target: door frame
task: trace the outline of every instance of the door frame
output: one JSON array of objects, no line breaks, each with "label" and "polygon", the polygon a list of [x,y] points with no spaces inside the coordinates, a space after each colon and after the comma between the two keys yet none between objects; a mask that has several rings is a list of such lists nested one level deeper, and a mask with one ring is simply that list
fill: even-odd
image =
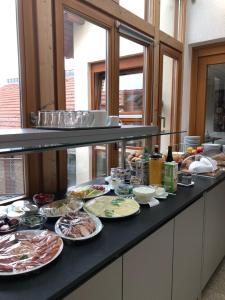
[{"label": "door frame", "polygon": [[205,105],[207,70],[207,64],[218,64],[224,62],[225,64],[225,58],[223,61],[222,55],[225,55],[225,42],[217,43],[196,47],[192,49],[192,55],[191,78],[190,106],[189,113],[189,135],[197,135],[201,136],[201,142],[203,141],[205,133],[205,112],[206,108]]}]

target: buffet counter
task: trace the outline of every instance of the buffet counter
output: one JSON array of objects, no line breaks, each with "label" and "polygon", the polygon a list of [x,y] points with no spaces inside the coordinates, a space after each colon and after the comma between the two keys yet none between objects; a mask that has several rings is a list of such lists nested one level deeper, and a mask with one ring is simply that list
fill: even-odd
[{"label": "buffet counter", "polygon": [[[25,276],[21,275],[10,277],[1,276],[0,285],[0,299],[11,300],[19,300],[30,299],[34,300],[51,299],[61,299],[66,296],[93,277],[101,270],[128,253],[132,249],[165,225],[171,223],[172,227],[179,223],[178,217],[193,204],[204,200],[205,193],[212,192],[217,186],[224,187],[225,174],[221,174],[217,179],[204,178],[200,177],[195,178],[195,186],[186,188],[184,187],[178,187],[176,195],[169,195],[167,199],[160,201],[160,205],[152,208],[148,206],[141,206],[141,212],[137,215],[127,218],[119,220],[111,220],[103,221],[104,227],[101,233],[91,240],[77,243],[72,243],[64,242],[64,248],[60,256],[52,263],[36,272],[29,273]],[[125,289],[120,299],[128,299]],[[48,223],[46,227],[53,230],[54,223]],[[166,253],[170,250],[161,248],[160,251]],[[68,299],[80,299],[74,296],[68,296]],[[176,299],[176,293],[179,294],[176,290],[173,294],[173,299]],[[171,229],[171,234],[176,234],[176,230]],[[207,277],[201,287],[203,287],[207,281]],[[112,299],[117,300],[115,296],[107,299]],[[211,199],[211,204],[214,200],[215,199]],[[204,203],[201,208],[204,209]],[[90,300],[85,297],[84,300]],[[125,278],[123,283],[126,284]]]}]

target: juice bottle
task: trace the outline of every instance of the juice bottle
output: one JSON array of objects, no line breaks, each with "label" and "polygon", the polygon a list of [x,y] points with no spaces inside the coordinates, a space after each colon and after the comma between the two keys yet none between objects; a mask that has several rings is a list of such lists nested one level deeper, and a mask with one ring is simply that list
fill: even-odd
[{"label": "juice bottle", "polygon": [[156,145],[154,147],[154,152],[151,154],[149,162],[149,184],[152,185],[161,185],[162,183],[162,165],[163,167],[162,155],[159,151],[159,147],[160,146]]}]

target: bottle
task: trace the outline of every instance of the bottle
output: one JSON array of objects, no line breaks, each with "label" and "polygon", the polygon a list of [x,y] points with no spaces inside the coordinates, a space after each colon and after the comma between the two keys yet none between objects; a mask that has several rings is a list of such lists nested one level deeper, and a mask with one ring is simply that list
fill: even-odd
[{"label": "bottle", "polygon": [[168,151],[167,155],[166,162],[170,162],[174,161],[172,153],[172,146],[168,146]]},{"label": "bottle", "polygon": [[162,155],[159,151],[159,147],[160,146],[156,145],[154,147],[154,152],[151,154],[149,162],[149,184],[152,185],[161,185],[162,183],[162,165],[163,167]]}]

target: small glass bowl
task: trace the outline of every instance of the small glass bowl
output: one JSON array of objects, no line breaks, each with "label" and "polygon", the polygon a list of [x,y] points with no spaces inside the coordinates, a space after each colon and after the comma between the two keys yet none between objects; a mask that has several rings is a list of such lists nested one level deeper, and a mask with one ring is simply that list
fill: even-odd
[{"label": "small glass bowl", "polygon": [[21,224],[27,228],[32,229],[39,229],[43,228],[43,227],[47,220],[47,217],[41,214],[35,213],[36,214],[31,214],[23,216],[21,219]]},{"label": "small glass bowl", "polygon": [[33,201],[34,201],[36,205],[40,206],[53,202],[55,198],[55,195],[51,193],[40,193],[33,195]]},{"label": "small glass bowl", "polygon": [[114,191],[117,196],[124,197],[132,197],[133,195],[133,186],[129,184],[120,183],[116,185]]}]

